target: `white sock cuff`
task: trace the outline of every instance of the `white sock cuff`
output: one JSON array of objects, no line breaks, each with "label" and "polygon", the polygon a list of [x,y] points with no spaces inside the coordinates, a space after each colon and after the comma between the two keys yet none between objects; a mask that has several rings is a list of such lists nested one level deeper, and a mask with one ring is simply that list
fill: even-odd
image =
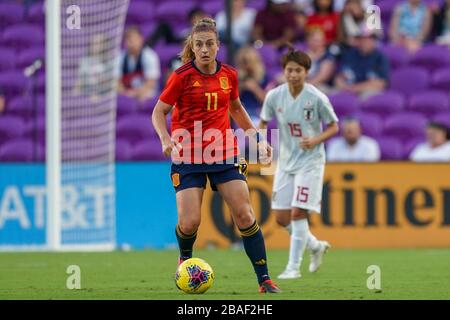
[{"label": "white sock cuff", "polygon": [[291,222],[292,228],[292,234],[294,234],[297,236],[307,236],[309,232],[309,227],[308,220],[306,219],[302,219],[298,220],[294,220]]}]

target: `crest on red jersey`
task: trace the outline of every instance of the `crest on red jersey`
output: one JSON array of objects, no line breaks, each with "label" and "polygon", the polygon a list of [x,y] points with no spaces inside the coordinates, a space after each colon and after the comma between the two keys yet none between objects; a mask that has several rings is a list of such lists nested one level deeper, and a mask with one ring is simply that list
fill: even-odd
[{"label": "crest on red jersey", "polygon": [[221,89],[225,90],[229,89],[229,87],[228,78],[226,77],[221,77],[219,78]]}]

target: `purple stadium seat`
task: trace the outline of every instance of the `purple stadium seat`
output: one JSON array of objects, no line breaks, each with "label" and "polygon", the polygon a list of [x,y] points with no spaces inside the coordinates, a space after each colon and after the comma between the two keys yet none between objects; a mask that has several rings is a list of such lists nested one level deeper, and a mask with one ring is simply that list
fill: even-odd
[{"label": "purple stadium seat", "polygon": [[45,21],[45,15],[44,6],[42,2],[40,3],[36,3],[30,6],[27,16],[27,21],[31,23],[35,23],[37,24],[44,25]]},{"label": "purple stadium seat", "polygon": [[442,112],[435,114],[432,118],[432,120],[438,122],[442,123],[447,126],[447,127],[450,131],[450,112],[446,111],[448,112]]},{"label": "purple stadium seat", "polygon": [[381,50],[387,58],[390,64],[391,70],[398,69],[399,67],[403,67],[407,65],[409,58],[408,53],[405,47],[398,45],[388,44],[382,47],[381,46]]},{"label": "purple stadium seat", "polygon": [[204,1],[206,2],[202,2],[201,7],[204,12],[213,17],[215,17],[217,13],[224,9],[224,6],[225,2],[223,1]]},{"label": "purple stadium seat", "polygon": [[136,99],[123,95],[118,95],[117,102],[117,116],[123,116],[129,114],[135,113],[137,111],[137,107],[138,103]]},{"label": "purple stadium seat", "polygon": [[383,135],[387,136],[396,137],[404,141],[412,138],[419,137],[423,136],[427,121],[426,117],[419,113],[415,112],[403,112],[401,113],[395,114],[386,119],[384,126]]},{"label": "purple stadium seat", "polygon": [[381,156],[381,160],[401,160],[404,158],[404,154],[403,147],[401,140],[397,139],[398,138],[388,137],[382,136],[377,139],[380,148]]},{"label": "purple stadium seat", "polygon": [[399,112],[404,110],[405,102],[404,96],[401,93],[393,91],[387,91],[371,96],[360,105],[361,109],[366,112],[373,113],[380,115],[381,117],[385,118],[391,114]]},{"label": "purple stadium seat", "polygon": [[41,145],[45,145],[45,138],[46,140],[45,131],[45,117],[41,116],[38,116],[38,118],[31,119],[28,121],[26,129],[23,136]]},{"label": "purple stadium seat", "polygon": [[332,104],[338,116],[339,117],[343,117],[351,115],[358,111],[358,97],[352,93],[343,91],[332,95],[329,97]]},{"label": "purple stadium seat", "polygon": [[45,72],[43,71],[39,72],[38,71],[37,78],[37,88],[39,93],[45,93],[45,83],[46,81],[45,76]]},{"label": "purple stadium seat", "polygon": [[436,89],[441,90],[447,93],[450,93],[450,67],[448,67],[436,71],[433,73],[431,83],[432,81],[432,88]]},{"label": "purple stadium seat", "polygon": [[[8,114],[20,116],[27,119],[33,116],[35,111],[33,103],[33,99],[29,94],[24,96],[16,96],[9,102],[7,106],[7,110]],[[45,95],[36,95],[36,110],[37,114],[43,114],[45,110]]]},{"label": "purple stadium seat", "polygon": [[12,140],[5,143],[0,147],[0,161],[7,162],[29,162],[33,161],[34,152],[36,151],[36,156],[39,151],[37,150],[38,146],[34,144],[31,140],[27,139],[18,139],[16,140]]},{"label": "purple stadium seat", "polygon": [[224,63],[227,63],[227,50],[226,46],[222,45],[219,50],[217,55],[217,59],[220,61]]},{"label": "purple stadium seat", "polygon": [[448,95],[447,95],[440,91],[431,90],[413,94],[410,98],[408,106],[408,110],[413,111],[419,112],[429,117],[434,114],[441,112],[450,111],[450,105]]},{"label": "purple stadium seat", "polygon": [[32,64],[35,60],[40,59],[45,62],[45,48],[42,46],[36,46],[38,47],[33,47],[22,50],[20,52],[17,59],[17,67],[19,68],[23,68],[28,66]]},{"label": "purple stadium seat", "polygon": [[196,5],[196,1],[191,0],[177,1],[173,0],[171,1],[163,2],[158,5],[156,10],[156,14],[159,20],[169,21],[174,22],[187,22],[187,13],[193,9]]},{"label": "purple stadium seat", "polygon": [[23,71],[19,70],[8,70],[10,71],[0,72],[0,87],[2,88],[3,92],[7,99],[15,95],[22,94],[26,90],[27,80],[23,74]]},{"label": "purple stadium seat", "polygon": [[5,47],[0,47],[0,71],[9,70],[14,68],[16,64],[16,57],[15,50]]},{"label": "purple stadium seat", "polygon": [[126,161],[131,159],[132,153],[132,148],[128,141],[121,139],[117,139],[115,145],[115,159],[118,161]]},{"label": "purple stadium seat", "polygon": [[258,49],[257,49],[266,67],[270,68],[271,67],[278,66],[280,65],[279,56],[275,48],[269,45],[265,45]]},{"label": "purple stadium seat", "polygon": [[24,13],[24,9],[23,5],[16,3],[0,3],[0,30],[4,30],[5,27],[14,24],[20,23],[23,19]]},{"label": "purple stadium seat", "polygon": [[42,27],[38,25],[32,24],[22,24],[18,25],[14,25],[7,28],[3,31],[1,42],[9,46],[12,46],[19,49],[23,49],[31,46],[35,46],[39,45],[43,46],[44,42],[44,33]]},{"label": "purple stadium seat", "polygon": [[425,68],[431,72],[440,68],[446,67],[450,66],[450,52],[448,48],[443,46],[435,45],[426,45],[419,49],[411,58],[409,62],[411,66],[420,66]]},{"label": "purple stadium seat", "polygon": [[138,161],[153,160],[168,160],[162,152],[161,145],[159,139],[155,138],[151,139],[147,139],[139,142],[133,147],[132,156],[132,160]]},{"label": "purple stadium seat", "polygon": [[118,119],[116,128],[116,132],[117,138],[121,139],[125,139],[133,144],[140,140],[149,139],[147,138],[156,137],[155,131],[150,119],[142,114],[132,114]]},{"label": "purple stadium seat", "polygon": [[161,66],[165,66],[168,65],[169,61],[175,57],[181,52],[182,48],[180,45],[176,44],[165,44],[159,43],[153,48],[158,55],[159,57]]},{"label": "purple stadium seat", "polygon": [[409,156],[416,146],[421,143],[425,141],[424,137],[416,137],[418,138],[413,138],[404,143],[403,152],[403,158],[405,159],[409,159]]},{"label": "purple stadium seat", "polygon": [[360,122],[363,134],[371,137],[374,138],[379,137],[382,132],[383,127],[383,123],[382,119],[379,115],[375,114],[372,114],[364,112],[359,112],[354,115],[354,117],[358,119]]},{"label": "purple stadium seat", "polygon": [[378,7],[379,5],[380,10],[381,18],[383,22],[385,22],[389,23],[389,22],[394,11],[396,6],[400,1],[386,0],[384,0],[377,2]]},{"label": "purple stadium seat", "polygon": [[144,114],[148,117],[151,117],[151,115],[155,106],[159,99],[159,95],[157,95],[149,99],[147,99],[141,102],[138,102],[138,110],[139,112]]},{"label": "purple stadium seat", "polygon": [[246,6],[246,7],[251,8],[253,8],[257,10],[261,10],[265,8],[267,1],[263,0],[248,0]]},{"label": "purple stadium seat", "polygon": [[405,67],[392,71],[390,79],[390,88],[397,91],[401,92],[409,97],[412,93],[416,93],[424,90],[428,88],[429,82],[429,73],[424,68],[416,67]]},{"label": "purple stadium seat", "polygon": [[156,28],[157,24],[157,22],[155,21],[147,23],[141,24],[140,25],[140,30],[145,39],[146,38],[152,34]]},{"label": "purple stadium seat", "polygon": [[131,1],[127,13],[127,24],[137,24],[139,25],[143,23],[148,23],[154,20],[156,8],[156,5],[150,2],[146,1],[139,1],[133,0],[135,1]]},{"label": "purple stadium seat", "polygon": [[266,68],[266,70],[267,76],[269,80],[273,80],[277,79],[278,76],[283,73],[281,66],[272,66],[274,67]]},{"label": "purple stadium seat", "polygon": [[21,137],[24,133],[26,129],[26,125],[24,120],[20,117],[7,115],[0,116],[0,143],[12,139]]}]

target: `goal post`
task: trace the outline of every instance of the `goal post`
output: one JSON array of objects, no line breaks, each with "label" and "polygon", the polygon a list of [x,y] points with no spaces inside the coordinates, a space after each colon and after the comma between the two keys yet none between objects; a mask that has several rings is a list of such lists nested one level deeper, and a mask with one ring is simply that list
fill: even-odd
[{"label": "goal post", "polygon": [[46,226],[46,249],[51,250],[110,250],[115,248],[115,132],[117,75],[116,71],[126,14],[129,0],[47,0],[46,5],[46,178],[47,203]]},{"label": "goal post", "polygon": [[47,207],[46,242],[49,250],[56,250],[60,249],[61,243],[61,224],[60,220],[61,204],[61,176],[60,172],[61,164],[61,133],[60,135],[61,121],[61,53],[60,0],[48,0],[46,4],[46,90],[46,175]]}]

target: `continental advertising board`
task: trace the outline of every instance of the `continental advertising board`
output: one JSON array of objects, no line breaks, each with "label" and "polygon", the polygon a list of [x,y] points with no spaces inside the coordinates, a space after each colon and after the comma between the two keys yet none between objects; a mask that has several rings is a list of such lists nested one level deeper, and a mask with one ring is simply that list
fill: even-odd
[{"label": "continental advertising board", "polygon": [[[348,164],[327,164],[325,174],[321,214],[313,214],[311,220],[311,230],[318,238],[328,240],[334,247],[355,248],[420,247],[450,247],[450,164],[381,163],[377,164]],[[237,229],[233,226],[228,209],[218,194],[207,189],[205,193],[202,216],[202,223],[197,241],[197,246],[226,246],[239,238]],[[260,175],[259,167],[250,167],[249,185],[253,207],[265,236],[267,246],[273,248],[287,248],[289,241],[288,233],[277,225],[274,217],[270,212],[272,175]]]}]

